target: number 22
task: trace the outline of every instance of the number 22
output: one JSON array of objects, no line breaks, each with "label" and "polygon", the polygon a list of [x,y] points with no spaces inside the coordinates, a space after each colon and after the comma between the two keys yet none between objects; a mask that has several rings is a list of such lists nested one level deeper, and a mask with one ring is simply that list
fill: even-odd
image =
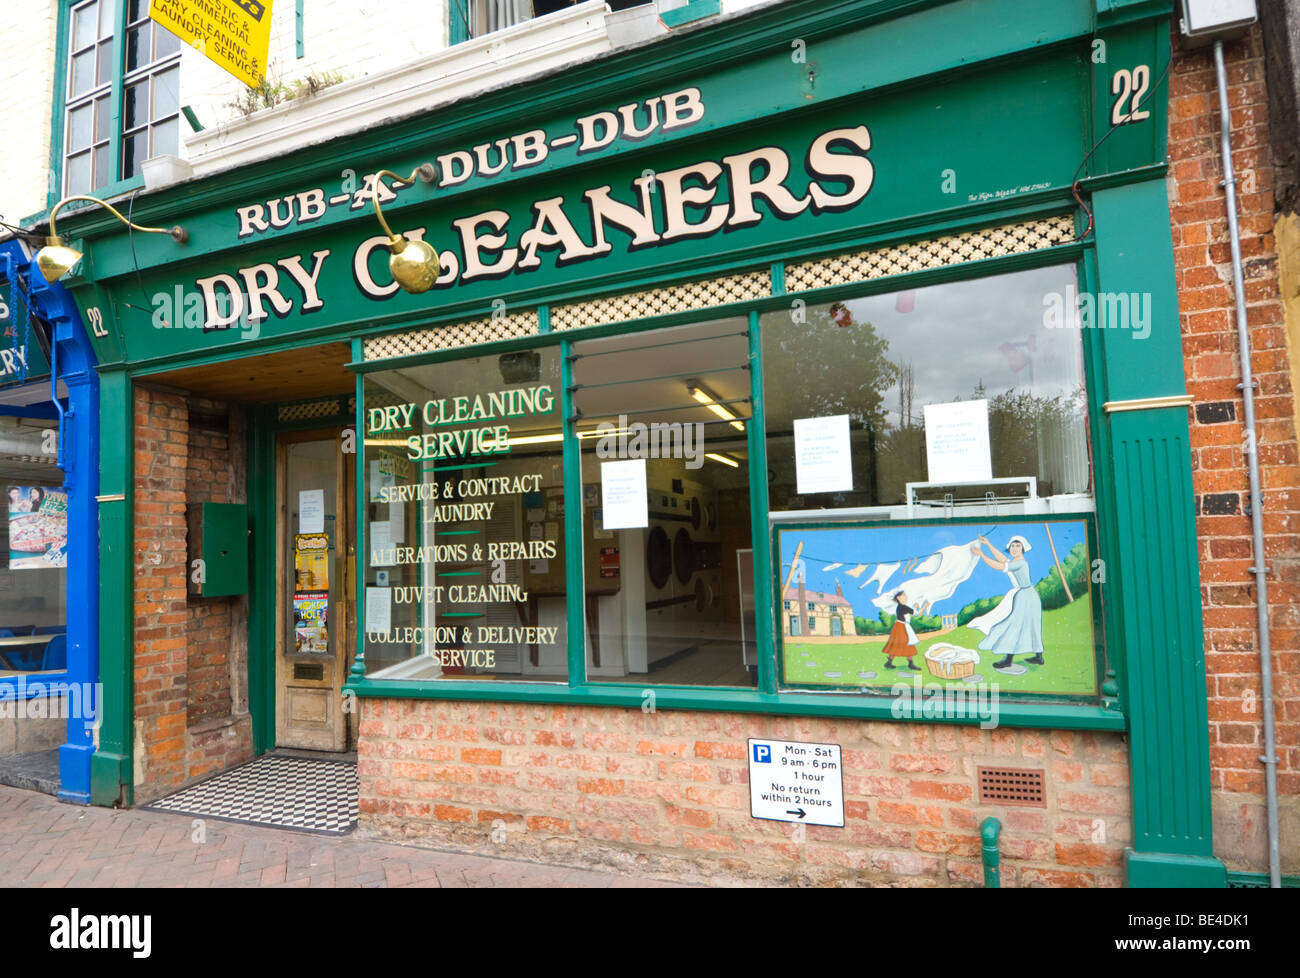
[{"label": "number 22", "polygon": [[[1127,69],[1120,69],[1113,74],[1110,88],[1111,94],[1119,96],[1112,108],[1111,123],[1115,126],[1128,122],[1139,121],[1150,118],[1150,111],[1136,108],[1145,96],[1150,83],[1150,69],[1148,65],[1143,64],[1135,67],[1131,72]],[[1125,107],[1126,102],[1132,107],[1126,114]]]}]

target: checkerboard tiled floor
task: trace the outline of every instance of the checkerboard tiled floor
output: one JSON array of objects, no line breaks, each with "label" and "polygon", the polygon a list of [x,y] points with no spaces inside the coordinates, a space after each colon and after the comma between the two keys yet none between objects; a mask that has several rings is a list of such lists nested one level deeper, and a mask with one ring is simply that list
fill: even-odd
[{"label": "checkerboard tiled floor", "polygon": [[357,821],[359,788],[356,765],[352,762],[267,754],[239,767],[221,773],[166,797],[146,807],[152,810],[330,834],[345,834],[354,828]]}]

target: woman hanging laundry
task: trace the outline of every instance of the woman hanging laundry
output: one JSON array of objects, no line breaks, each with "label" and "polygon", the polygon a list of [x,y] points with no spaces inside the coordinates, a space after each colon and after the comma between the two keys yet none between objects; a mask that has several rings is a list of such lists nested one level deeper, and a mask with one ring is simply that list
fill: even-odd
[{"label": "woman hanging laundry", "polygon": [[[886,657],[885,669],[894,669],[893,658],[898,657],[908,658],[908,668],[917,669],[913,659],[917,651],[918,639],[910,623],[911,616],[918,612],[906,604],[908,599],[905,592],[899,591],[893,595],[896,605],[896,618],[883,651]],[[924,614],[930,606],[927,601],[919,607],[919,613]]]},{"label": "woman hanging laundry", "polygon": [[[992,665],[996,669],[1005,669],[1013,665],[1015,654],[1027,655],[1026,664],[1043,665],[1042,614],[1041,600],[1032,583],[1028,564],[1024,556],[1031,548],[1024,536],[1013,535],[1008,542],[1006,556],[995,548],[981,534],[970,549],[991,568],[1005,572],[1014,586],[992,611],[970,622],[971,626],[985,632],[988,637],[979,644],[979,649],[1002,654],[1003,658]],[[983,552],[986,546],[991,554]]]}]

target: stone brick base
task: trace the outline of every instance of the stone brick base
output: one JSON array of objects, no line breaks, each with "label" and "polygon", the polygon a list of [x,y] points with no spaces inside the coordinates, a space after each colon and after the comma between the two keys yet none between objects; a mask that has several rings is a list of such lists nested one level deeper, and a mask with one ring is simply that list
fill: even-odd
[{"label": "stone brick base", "polygon": [[[1128,751],[1120,735],[1051,731],[982,730],[978,727],[778,717],[683,711],[648,714],[627,709],[361,698],[359,755],[361,836],[586,868],[598,867],[687,882],[911,886],[982,885],[979,824],[989,814],[1000,818],[1003,886],[1121,886],[1122,850],[1130,838]],[[755,820],[750,816],[746,740],[751,737],[838,743],[843,753],[846,826],[841,829]],[[1046,808],[980,806],[975,771],[984,764],[1045,771]]]}]

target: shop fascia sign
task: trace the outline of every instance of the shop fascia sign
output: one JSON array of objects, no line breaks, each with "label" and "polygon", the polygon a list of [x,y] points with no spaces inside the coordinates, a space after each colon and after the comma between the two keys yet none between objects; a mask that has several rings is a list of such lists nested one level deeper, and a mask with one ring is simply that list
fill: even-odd
[{"label": "shop fascia sign", "polygon": [[[435,289],[534,273],[552,260],[556,267],[601,260],[616,251],[607,234],[614,227],[631,238],[628,250],[659,248],[690,239],[708,238],[775,219],[848,210],[859,204],[871,190],[876,172],[868,156],[873,141],[867,125],[829,127],[814,136],[795,158],[782,147],[771,144],[663,170],[648,169],[630,181],[633,195],[616,196],[609,182],[587,187],[578,194],[546,196],[533,200],[527,218],[496,207],[453,216],[447,225],[452,231],[429,240],[443,261]],[[230,329],[238,323],[322,310],[321,283],[347,275],[363,297],[385,301],[398,293],[398,285],[384,274],[375,275],[372,254],[385,251],[387,237],[378,233],[361,241],[344,257],[328,246],[195,279],[205,330]],[[598,152],[619,139],[643,138],[656,129],[683,129],[703,121],[707,108],[698,88],[687,88],[619,109],[577,118],[569,131],[552,135],[537,129],[436,156],[437,186],[447,189],[477,177],[494,177],[539,166],[556,146],[576,146],[579,155]],[[317,186],[265,202],[236,207],[232,214],[240,241],[248,243],[269,232],[310,225],[336,206],[360,212],[378,192],[381,205],[397,197],[370,175],[357,193],[332,194]],[[801,192],[789,177],[797,166],[808,178]],[[406,238],[424,240],[428,226],[408,229]],[[434,200],[429,204],[445,211],[450,203]],[[768,213],[754,207],[760,199]]]},{"label": "shop fascia sign", "polygon": [[38,344],[30,341],[36,340],[36,325],[32,325],[27,343],[20,343],[17,334],[21,327],[14,317],[10,299],[11,292],[9,283],[0,277],[0,386],[48,375],[49,365]]}]

